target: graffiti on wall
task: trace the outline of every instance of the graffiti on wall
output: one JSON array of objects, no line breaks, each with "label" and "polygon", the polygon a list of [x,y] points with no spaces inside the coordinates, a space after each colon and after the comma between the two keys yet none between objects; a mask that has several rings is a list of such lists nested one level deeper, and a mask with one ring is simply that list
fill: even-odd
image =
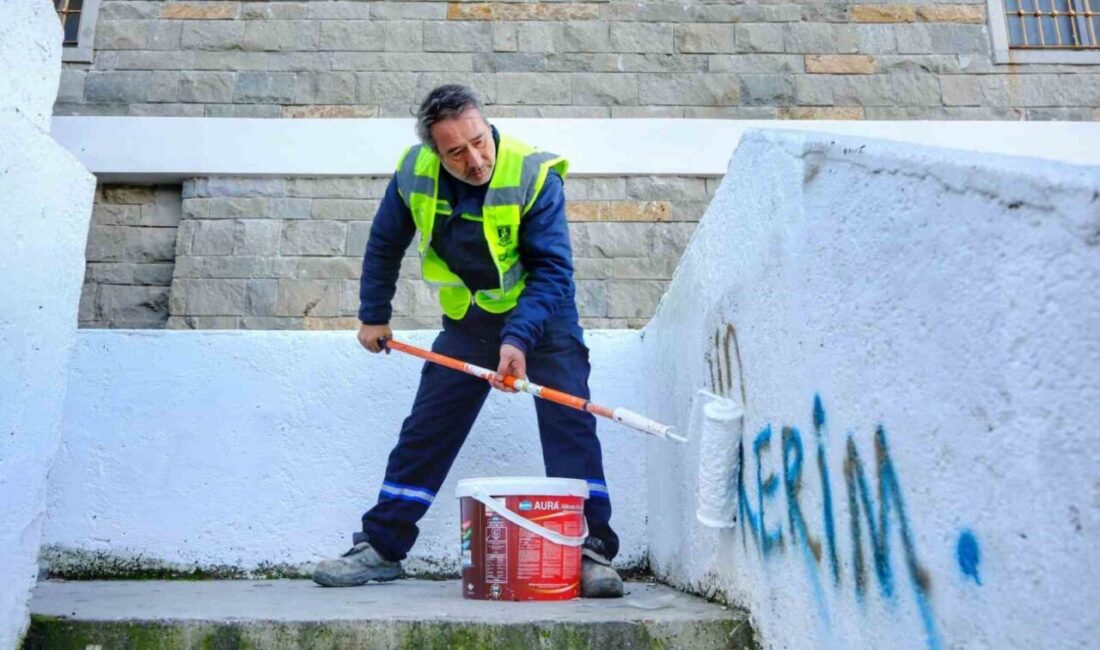
[{"label": "graffiti on wall", "polygon": [[[891,453],[886,427],[879,425],[873,433],[871,454],[860,448],[851,432],[845,437],[842,467],[830,468],[826,453],[828,438],[827,413],[821,398],[815,394],[812,407],[812,437],[806,437],[798,427],[768,425],[738,443],[736,468],[731,480],[736,481],[737,521],[743,548],[754,548],[765,560],[787,550],[802,556],[822,619],[829,621],[825,589],[852,594],[860,603],[873,592],[891,603],[904,588],[916,603],[928,648],[943,647],[933,612],[932,577],[919,557],[897,465]],[[738,391],[741,362],[734,328],[716,331],[713,348],[707,357],[713,391],[724,396],[745,399]],[[955,552],[961,573],[978,585],[980,553],[976,535],[968,529],[959,534]],[[818,496],[812,507],[820,511],[809,517],[803,491],[810,481],[806,467],[816,465]],[[847,531],[847,543],[838,543],[838,532]],[[834,491],[833,473],[840,488]]]}]

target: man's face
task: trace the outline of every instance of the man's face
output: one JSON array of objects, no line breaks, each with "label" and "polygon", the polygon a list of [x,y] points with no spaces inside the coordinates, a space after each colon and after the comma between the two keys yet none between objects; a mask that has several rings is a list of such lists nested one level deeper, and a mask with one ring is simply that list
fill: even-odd
[{"label": "man's face", "polygon": [[469,108],[455,118],[441,120],[431,126],[432,136],[436,144],[442,165],[451,175],[468,184],[478,186],[488,183],[491,179],[495,163],[495,145],[490,128],[477,109]]}]

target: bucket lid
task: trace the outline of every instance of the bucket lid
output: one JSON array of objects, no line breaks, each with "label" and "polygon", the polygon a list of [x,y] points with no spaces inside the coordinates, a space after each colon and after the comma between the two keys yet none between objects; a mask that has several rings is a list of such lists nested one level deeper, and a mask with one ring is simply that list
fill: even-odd
[{"label": "bucket lid", "polygon": [[493,497],[512,495],[578,496],[585,498],[589,498],[589,489],[586,481],[577,479],[538,477],[489,477],[464,479],[458,481],[454,495],[459,498],[472,496],[475,491],[484,492]]}]

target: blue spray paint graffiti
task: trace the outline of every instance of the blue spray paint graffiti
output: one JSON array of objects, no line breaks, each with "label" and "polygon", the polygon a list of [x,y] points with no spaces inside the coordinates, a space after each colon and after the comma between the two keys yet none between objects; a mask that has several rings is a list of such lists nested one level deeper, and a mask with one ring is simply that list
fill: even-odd
[{"label": "blue spray paint graffiti", "polygon": [[982,585],[979,574],[980,552],[977,541],[973,533],[968,530],[964,530],[959,537],[956,548],[956,555],[958,563],[963,575],[973,579],[977,585]]},{"label": "blue spray paint graffiti", "polygon": [[[844,581],[838,556],[832,491],[825,451],[826,413],[819,396],[814,396],[813,423],[817,446],[817,464],[821,480],[824,544],[809,529],[800,499],[805,456],[801,433],[796,427],[782,426],[781,445],[782,464],[779,475],[763,468],[772,437],[772,425],[764,426],[752,441],[752,460],[756,465],[755,511],[746,484],[744,443],[739,444],[737,476],[738,524],[742,531],[742,544],[747,549],[746,537],[751,535],[755,545],[765,558],[783,549],[787,540],[802,552],[822,617],[829,617],[817,569],[825,555],[834,586],[841,587]],[[920,616],[927,646],[934,650],[942,647],[930,600],[931,578],[919,560],[895,464],[891,456],[885,429],[879,426],[874,433],[875,471],[870,477],[852,435],[846,441],[843,471],[847,497],[851,551],[852,588],[857,599],[862,601],[866,596],[867,576],[865,546],[869,548],[879,593],[889,602],[895,599],[895,580],[891,555],[891,531],[895,530],[900,538],[905,575]],[[781,481],[786,495],[787,535],[785,539],[782,522],[772,530],[768,528],[766,514]],[[965,574],[970,566],[977,582],[977,544],[972,535],[959,541],[959,562]]]}]

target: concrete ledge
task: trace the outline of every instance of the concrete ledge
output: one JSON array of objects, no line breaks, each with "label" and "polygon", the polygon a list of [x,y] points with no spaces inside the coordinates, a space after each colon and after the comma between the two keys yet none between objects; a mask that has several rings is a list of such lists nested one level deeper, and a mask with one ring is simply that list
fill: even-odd
[{"label": "concrete ledge", "polygon": [[627,596],[619,600],[515,603],[463,600],[460,581],[427,581],[405,580],[350,589],[323,589],[307,581],[279,580],[275,581],[137,582],[40,582],[32,602],[32,626],[25,645],[26,650],[108,647],[181,649],[217,647],[310,648],[357,647],[386,648],[600,648],[661,647],[702,649],[754,647],[753,633],[746,614],[651,583],[627,583]]}]

